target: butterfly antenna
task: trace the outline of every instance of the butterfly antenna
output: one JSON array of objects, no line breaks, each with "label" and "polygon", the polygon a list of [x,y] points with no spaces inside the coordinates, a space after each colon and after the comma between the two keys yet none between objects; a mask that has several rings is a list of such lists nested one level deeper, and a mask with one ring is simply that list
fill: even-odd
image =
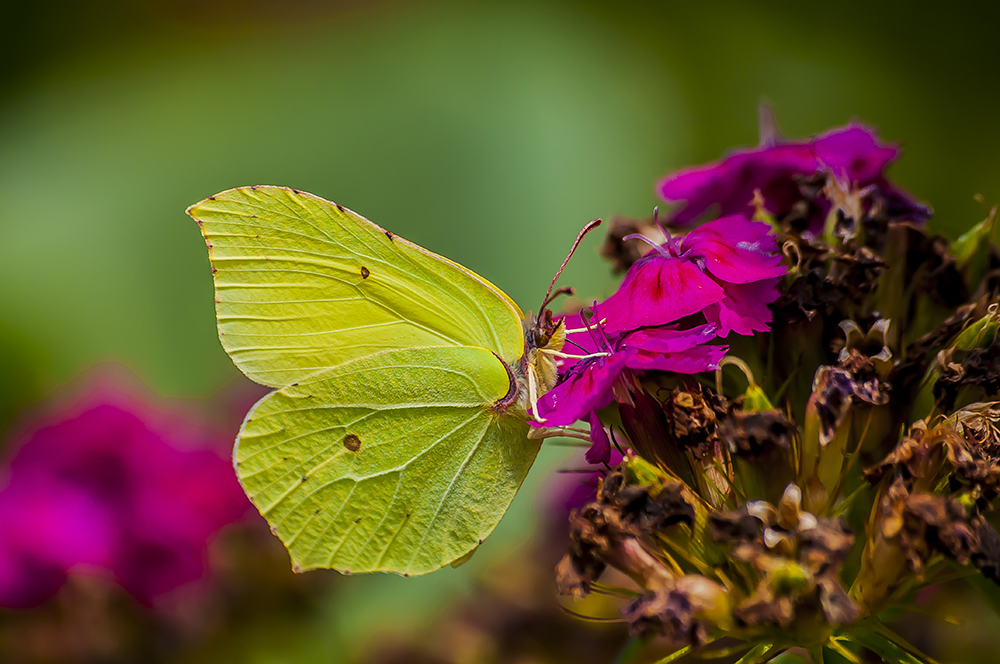
[{"label": "butterfly antenna", "polygon": [[550,296],[558,279],[581,242],[588,233],[602,223],[602,219],[595,219],[587,224],[579,233],[568,254],[560,266],[551,282],[543,300],[543,304],[540,311],[553,299]]},{"label": "butterfly antenna", "polygon": [[573,295],[576,291],[571,287],[561,287],[554,290],[545,301],[543,301],[540,311],[544,310],[548,305],[558,297],[562,295]]}]

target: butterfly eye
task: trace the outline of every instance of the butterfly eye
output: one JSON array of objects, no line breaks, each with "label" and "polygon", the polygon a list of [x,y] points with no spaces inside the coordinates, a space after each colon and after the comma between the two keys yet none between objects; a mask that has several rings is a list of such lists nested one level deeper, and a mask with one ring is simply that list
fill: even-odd
[{"label": "butterfly eye", "polygon": [[546,346],[550,340],[554,329],[551,320],[551,314],[547,309],[544,316],[535,320],[532,332],[534,343],[537,348],[542,348]]}]

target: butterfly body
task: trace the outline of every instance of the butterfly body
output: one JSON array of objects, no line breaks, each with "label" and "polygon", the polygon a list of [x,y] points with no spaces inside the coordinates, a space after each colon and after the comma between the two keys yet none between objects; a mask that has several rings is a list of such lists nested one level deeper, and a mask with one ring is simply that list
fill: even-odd
[{"label": "butterfly body", "polygon": [[245,491],[289,550],[295,569],[329,567],[345,572],[389,571],[407,575],[426,573],[468,555],[493,530],[524,478],[538,450],[539,441],[528,437],[531,400],[554,382],[556,357],[541,350],[560,350],[564,334],[548,315],[526,322],[518,306],[493,284],[463,267],[414,245],[337,204],[288,188],[258,186],[225,191],[190,208],[208,244],[213,269],[220,340],[236,365],[253,380],[278,389],[255,405],[243,423],[234,452],[234,464]]}]

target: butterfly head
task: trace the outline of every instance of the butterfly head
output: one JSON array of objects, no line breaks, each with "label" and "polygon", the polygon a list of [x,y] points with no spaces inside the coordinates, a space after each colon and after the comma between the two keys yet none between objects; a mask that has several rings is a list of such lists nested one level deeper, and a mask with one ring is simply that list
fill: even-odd
[{"label": "butterfly head", "polygon": [[562,317],[554,318],[550,309],[545,309],[538,317],[531,317],[525,333],[525,362],[533,367],[538,383],[539,397],[552,388],[556,383],[559,364],[559,354],[562,350],[566,339],[566,326]]},{"label": "butterfly head", "polygon": [[564,287],[556,289],[554,285],[582,240],[588,233],[600,224],[602,220],[598,219],[587,224],[578,235],[568,254],[556,272],[541,304],[538,316],[529,314],[524,321],[525,352],[512,378],[512,393],[504,407],[516,403],[519,410],[541,424],[546,420],[538,414],[538,400],[556,385],[561,359],[566,356],[562,352],[566,339],[566,329],[563,317],[554,317],[548,305],[559,296],[573,293],[573,289]]},{"label": "butterfly head", "polygon": [[529,314],[524,321],[524,330],[525,344],[524,353],[514,372],[512,377],[516,382],[516,391],[512,396],[509,405],[516,403],[518,410],[538,421],[543,421],[537,414],[537,401],[557,383],[561,352],[566,340],[566,327],[562,317],[554,317],[550,309],[544,308],[538,316]]}]

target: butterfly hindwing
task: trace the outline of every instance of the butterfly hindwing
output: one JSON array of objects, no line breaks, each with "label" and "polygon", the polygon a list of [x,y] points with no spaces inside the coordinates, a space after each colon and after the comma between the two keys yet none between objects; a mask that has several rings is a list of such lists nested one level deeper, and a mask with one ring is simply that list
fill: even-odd
[{"label": "butterfly hindwing", "polygon": [[257,383],[280,388],[348,360],[391,349],[432,346],[476,346],[492,350],[511,365],[519,359],[524,349],[520,310],[503,292],[471,271],[392,234],[350,210],[310,194],[280,187],[258,186],[228,190],[192,206],[187,212],[198,221],[209,248],[215,281],[217,315],[221,342],[237,366]]},{"label": "butterfly hindwing", "polygon": [[471,347],[428,347],[385,352],[346,362],[265,397],[246,418],[235,455],[238,475],[249,496],[291,553],[292,561],[301,570],[328,566],[344,572],[388,571],[413,575],[430,572],[471,552],[494,529],[524,478],[539,448],[538,441],[528,439],[525,421],[498,416],[489,406],[506,395],[510,386],[508,372],[490,350]]}]

